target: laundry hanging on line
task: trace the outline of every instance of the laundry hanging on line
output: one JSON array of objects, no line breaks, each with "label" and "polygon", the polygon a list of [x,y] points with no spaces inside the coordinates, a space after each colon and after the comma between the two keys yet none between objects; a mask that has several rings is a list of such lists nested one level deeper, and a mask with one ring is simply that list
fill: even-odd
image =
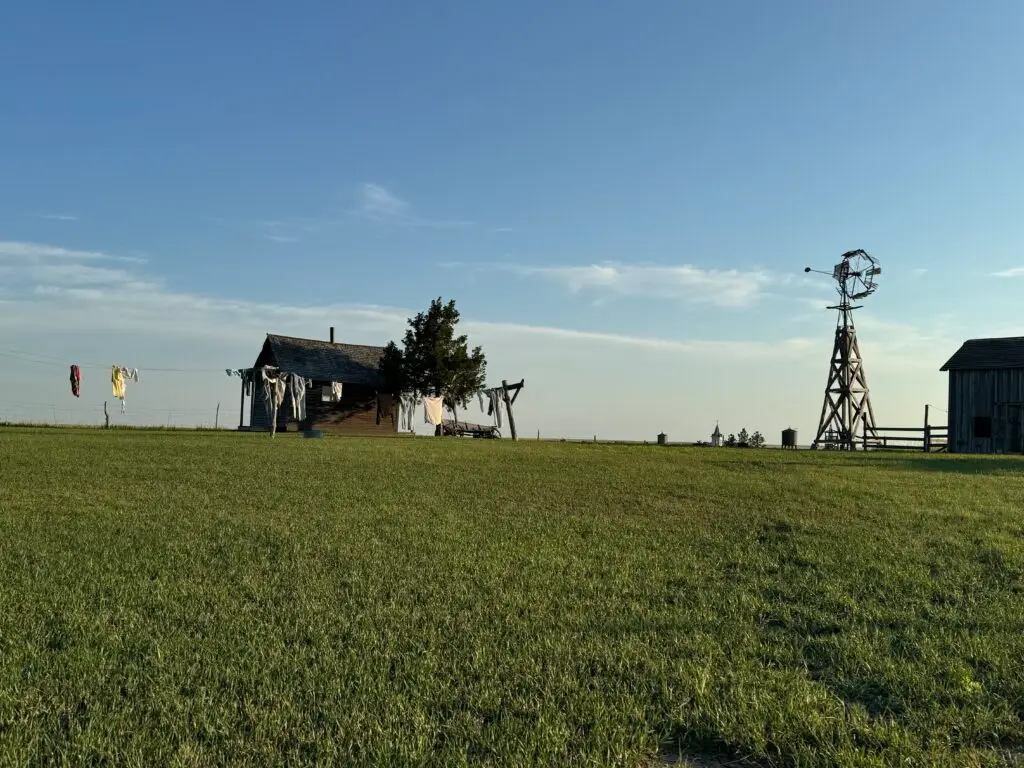
[{"label": "laundry hanging on line", "polygon": [[253,388],[253,378],[251,369],[225,369],[227,376],[236,376],[242,379],[245,396],[251,396]]},{"label": "laundry hanging on line", "polygon": [[264,396],[264,405],[271,427],[272,436],[276,433],[277,419],[277,413],[285,401],[286,396],[290,398],[292,407],[292,417],[300,422],[306,419],[306,396],[307,380],[298,374],[290,373],[280,373],[275,368],[265,367],[260,370]]},{"label": "laundry hanging on line", "polygon": [[377,403],[376,424],[380,425],[383,420],[391,420],[394,424],[395,418],[393,411],[394,403],[394,399],[393,395],[386,393],[377,393]]},{"label": "laundry hanging on line", "polygon": [[81,377],[79,365],[70,365],[70,381],[72,393],[76,398],[80,396],[80,387]]},{"label": "laundry hanging on line", "polygon": [[112,369],[111,379],[113,396],[117,398],[121,401],[121,414],[126,413],[125,394],[126,384],[128,380],[139,381],[138,372],[138,368],[130,368],[114,365]]},{"label": "laundry hanging on line", "polygon": [[416,395],[403,395],[398,398],[399,416],[399,429],[410,431],[414,431],[414,414],[419,401]]},{"label": "laundry hanging on line", "polygon": [[481,410],[484,411],[484,397],[488,402],[488,406],[486,410],[486,414],[494,417],[497,428],[502,429],[502,409],[504,392],[503,388],[492,388],[478,393],[480,402]]},{"label": "laundry hanging on line", "polygon": [[442,417],[443,399],[440,397],[423,397],[425,423],[435,426],[442,424]]}]

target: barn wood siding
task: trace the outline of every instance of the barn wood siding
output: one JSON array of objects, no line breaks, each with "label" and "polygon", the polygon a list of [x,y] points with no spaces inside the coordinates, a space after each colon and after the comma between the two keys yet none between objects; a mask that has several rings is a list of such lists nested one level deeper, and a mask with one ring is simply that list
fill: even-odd
[{"label": "barn wood siding", "polygon": [[343,385],[341,402],[336,403],[321,403],[321,387],[325,385],[329,386],[329,382],[316,382],[313,389],[307,393],[307,416],[306,427],[336,433],[358,435],[372,435],[393,434],[398,431],[398,407],[396,402],[391,418],[382,418],[381,423],[377,425],[377,392],[375,388],[357,385]]},{"label": "barn wood siding", "polygon": [[[1005,452],[1020,453],[1024,447],[1024,386],[1024,368],[981,370],[949,370],[948,443],[949,451],[961,453],[988,453]],[[990,417],[992,421],[992,438],[974,438],[974,417]]]}]

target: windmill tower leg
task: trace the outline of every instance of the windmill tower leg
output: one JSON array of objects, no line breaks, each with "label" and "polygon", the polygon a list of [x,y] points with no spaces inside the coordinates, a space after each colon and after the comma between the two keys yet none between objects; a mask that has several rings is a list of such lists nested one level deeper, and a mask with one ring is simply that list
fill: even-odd
[{"label": "windmill tower leg", "polygon": [[859,436],[865,446],[868,436],[876,433],[873,410],[854,324],[847,308],[839,307],[841,313],[840,324],[836,330],[835,339],[818,430],[813,445],[825,443],[841,450],[855,450]]}]

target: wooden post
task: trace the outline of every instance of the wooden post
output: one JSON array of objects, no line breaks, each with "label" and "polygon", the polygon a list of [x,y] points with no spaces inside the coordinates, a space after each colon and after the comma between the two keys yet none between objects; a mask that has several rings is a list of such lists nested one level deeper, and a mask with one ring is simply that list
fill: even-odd
[{"label": "wooden post", "polygon": [[219,423],[219,413],[220,403],[218,403],[216,408],[215,417],[215,421],[214,430],[218,429]]},{"label": "wooden post", "polygon": [[[512,402],[509,397],[509,386],[506,380],[502,380],[503,399],[506,407],[508,418],[510,431],[513,441],[517,441],[517,434],[513,411],[512,408]],[[521,387],[522,383],[518,386]]]},{"label": "wooden post", "polygon": [[110,424],[109,414],[107,408],[107,403],[105,400],[103,406],[105,422],[104,428],[109,430]]},{"label": "wooden post", "polygon": [[929,404],[925,404],[924,419],[924,432],[923,449],[925,453],[930,452],[931,446],[929,420]]},{"label": "wooden post", "polygon": [[245,399],[246,377],[250,375],[248,371],[243,371],[243,374],[241,378],[240,411],[239,420],[239,430],[241,430],[244,424],[244,407]]}]

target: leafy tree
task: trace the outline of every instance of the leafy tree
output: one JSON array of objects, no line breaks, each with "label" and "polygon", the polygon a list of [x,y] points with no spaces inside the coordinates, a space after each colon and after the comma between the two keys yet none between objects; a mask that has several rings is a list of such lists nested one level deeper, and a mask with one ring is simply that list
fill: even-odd
[{"label": "leafy tree", "polygon": [[749,444],[749,434],[745,427],[741,429],[741,430],[737,437],[738,444],[745,446]]},{"label": "leafy tree", "polygon": [[755,431],[751,436],[749,440],[749,445],[754,448],[758,448],[763,447],[765,443],[765,439],[759,431]]},{"label": "leafy tree", "polygon": [[385,348],[384,353],[378,365],[378,371],[392,393],[397,394],[408,391],[408,382],[406,377],[405,362],[403,352],[392,340]]},{"label": "leafy tree", "polygon": [[483,388],[486,378],[486,361],[481,347],[468,348],[468,336],[455,334],[460,315],[453,299],[445,303],[439,297],[432,301],[427,311],[409,319],[401,350],[394,342],[389,343],[379,365],[379,372],[394,392],[411,392],[421,396],[443,397],[447,406],[467,407],[470,399]]},{"label": "leafy tree", "polygon": [[737,437],[733,434],[729,434],[725,441],[725,446],[730,447],[735,447],[737,443]]}]

